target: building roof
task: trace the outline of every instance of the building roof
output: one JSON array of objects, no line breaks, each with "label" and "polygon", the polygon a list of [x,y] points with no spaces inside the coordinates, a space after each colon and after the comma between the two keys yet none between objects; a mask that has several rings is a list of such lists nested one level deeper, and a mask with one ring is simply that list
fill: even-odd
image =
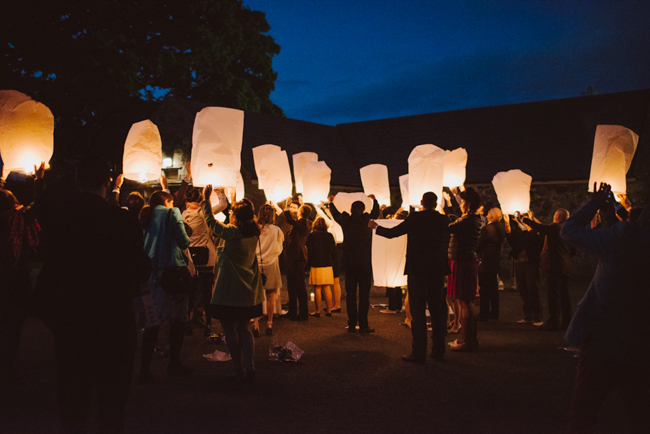
[{"label": "building roof", "polygon": [[[332,170],[332,185],[361,187],[359,169],[365,165],[378,163],[388,166],[390,185],[397,186],[399,176],[408,173],[408,157],[414,146],[431,143],[443,149],[453,150],[461,146],[468,151],[467,183],[489,183],[497,172],[518,169],[532,176],[534,181],[554,181],[585,180],[589,179],[594,136],[598,124],[623,125],[643,137],[650,128],[650,89],[529,103],[477,108],[331,126],[262,114],[246,113],[245,118],[242,154],[242,171],[255,175],[251,149],[262,144],[276,144],[290,155],[307,151],[316,152]],[[164,143],[166,131],[170,129],[170,113],[183,110],[188,114],[174,116],[183,126],[178,126],[190,140],[194,114],[208,104],[180,101],[166,98],[158,113],[165,113],[167,125],[160,128]],[[634,176],[635,162],[627,176]]]}]

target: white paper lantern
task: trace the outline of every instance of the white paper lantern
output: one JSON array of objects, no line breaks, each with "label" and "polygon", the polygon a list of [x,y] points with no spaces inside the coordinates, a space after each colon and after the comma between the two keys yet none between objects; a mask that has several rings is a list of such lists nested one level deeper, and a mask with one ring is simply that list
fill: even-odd
[{"label": "white paper lantern", "polygon": [[450,188],[463,186],[465,181],[466,175],[467,153],[464,148],[458,148],[452,151],[445,151],[443,182],[443,186],[446,186]]},{"label": "white paper lantern", "polygon": [[34,166],[40,166],[41,162],[45,162],[47,168],[53,153],[53,142],[54,118],[49,108],[41,103],[34,101],[28,96],[16,91],[0,91],[0,155],[3,161],[3,172],[8,173],[12,171],[30,173],[34,172]]},{"label": "white paper lantern", "polygon": [[391,199],[388,174],[388,170],[386,166],[381,164],[371,164],[360,169],[360,175],[362,184],[366,195],[374,194],[379,204],[391,205]]},{"label": "white paper lantern", "polygon": [[409,175],[407,174],[399,177],[399,183],[402,200],[401,206],[407,210],[410,206],[410,202],[408,185],[408,181]]},{"label": "white paper lantern", "polygon": [[296,190],[296,193],[303,193],[304,191],[303,183],[302,178],[302,174],[307,164],[312,163],[318,162],[318,155],[313,152],[301,152],[303,153],[294,154],[292,155],[293,165],[293,171]]},{"label": "white paper lantern", "polygon": [[[407,277],[404,272],[406,262],[407,240],[407,235],[389,239],[378,235],[374,231],[372,242],[372,265],[374,285],[382,287],[398,287],[407,285]],[[382,227],[391,228],[403,223],[403,220],[389,219],[379,219],[375,221]]]},{"label": "white paper lantern", "polygon": [[240,172],[236,172],[236,179],[235,183],[236,193],[237,202],[238,201],[242,199],[245,198],[245,185],[243,179],[243,178]]},{"label": "white paper lantern", "polygon": [[373,205],[373,201],[366,194],[362,192],[350,193],[340,192],[335,195],[333,202],[338,211],[342,213],[347,212],[351,215],[351,207],[354,202],[359,201],[363,202],[365,206],[365,212],[369,213],[372,209]]},{"label": "white paper lantern", "polygon": [[260,184],[263,182],[266,199],[279,202],[291,196],[293,187],[292,183],[291,174],[288,158],[286,151],[282,151],[273,153],[265,157],[261,162],[257,173]]},{"label": "white paper lantern", "polygon": [[236,187],[241,164],[241,152],[243,136],[244,118],[244,112],[240,110],[217,107],[207,107],[196,114],[193,133],[193,144],[191,156],[191,166],[193,185],[201,187],[211,183],[214,187]]},{"label": "white paper lantern", "polygon": [[304,202],[315,204],[327,200],[330,188],[331,170],[324,161],[310,163],[305,166],[302,175],[303,189],[302,193]]},{"label": "white paper lantern", "polygon": [[149,120],[146,120],[133,124],[128,133],[124,147],[123,162],[123,173],[125,178],[141,182],[151,181],[159,179],[161,171],[162,153],[162,144],[160,135],[157,126]]},{"label": "white paper lantern", "polygon": [[442,179],[443,181],[445,151],[431,144],[423,144],[415,147],[409,156],[408,160],[409,172],[409,201],[411,205],[419,204],[424,193],[429,192],[435,193],[440,200],[443,189]]},{"label": "white paper lantern", "polygon": [[613,192],[622,194],[626,193],[626,176],[637,148],[639,136],[631,130],[619,125],[597,125],[593,151],[590,177],[588,187],[591,192],[595,181],[599,187],[601,181],[610,184]]},{"label": "white paper lantern", "polygon": [[[276,145],[270,144],[264,144],[256,147],[252,149],[255,170],[258,178],[258,189],[264,189],[263,182],[260,176],[261,163],[264,158],[270,155],[281,151],[281,147]],[[291,193],[287,196],[285,198],[292,194]]]},{"label": "white paper lantern", "polygon": [[520,170],[516,169],[505,172],[500,172],[495,175],[492,181],[501,209],[504,214],[513,214],[517,211],[524,213],[530,209],[530,188],[532,181],[532,177],[526,174]]},{"label": "white paper lantern", "polygon": [[342,243],[344,239],[342,228],[340,225],[327,214],[318,206],[315,206],[317,214],[323,218],[327,222],[328,228],[328,232],[332,234],[337,244]]}]

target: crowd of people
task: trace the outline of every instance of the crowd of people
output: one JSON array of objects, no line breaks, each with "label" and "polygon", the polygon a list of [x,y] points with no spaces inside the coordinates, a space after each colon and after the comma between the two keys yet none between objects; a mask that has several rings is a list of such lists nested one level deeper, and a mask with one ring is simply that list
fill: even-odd
[{"label": "crowd of people", "polygon": [[[650,360],[649,327],[641,309],[647,306],[648,292],[641,290],[649,275],[640,264],[650,256],[650,231],[647,215],[624,199],[618,209],[607,184],[594,191],[588,204],[573,214],[558,208],[550,225],[541,224],[531,211],[506,215],[498,208],[482,207],[480,194],[471,187],[454,189],[439,199],[433,192],[424,193],[418,210],[387,210],[371,194],[372,210],[359,200],[348,210],[338,210],[333,199],[311,206],[296,195],[281,203],[267,202],[256,212],[252,201],[229,196],[224,188],[192,188],[190,171],[174,196],[162,177],[162,188],[147,199],[135,191],[121,202],[122,174],[112,183],[109,163],[98,157],[87,157],[77,164],[76,188],[52,193],[44,185],[44,164],[35,170],[34,203],[24,207],[9,190],[0,189],[0,278],[4,284],[0,296],[0,376],[9,382],[18,348],[22,324],[31,308],[53,332],[62,433],[84,432],[93,390],[98,396],[101,432],[122,432],[134,361],[138,327],[143,328],[138,382],[146,384],[156,380],[150,369],[161,326],[169,330],[169,376],[190,376],[194,370],[182,363],[182,345],[191,323],[199,324],[209,337],[213,318],[220,322],[232,361],[232,378],[249,382],[255,375],[254,338],[260,335],[259,319],[266,319],[265,333],[272,336],[274,316],[302,322],[313,318],[341,313],[340,277],[344,271],[348,333],[375,333],[368,320],[372,282],[372,235],[391,238],[407,235],[406,274],[408,278],[406,306],[412,335],[412,351],[402,359],[410,363],[426,364],[429,326],[431,330],[431,358],[442,362],[446,351],[473,352],[479,349],[478,321],[499,320],[499,275],[504,241],[508,243],[517,287],[522,299],[523,318],[517,323],[534,325],[549,331],[566,330],[568,343],[582,350],[571,417],[571,432],[588,432],[593,426],[599,406],[616,383],[620,386],[633,432],[647,432],[642,410],[650,404],[647,364]],[[574,316],[568,289],[569,259],[576,247],[598,256],[598,270]],[[388,288],[390,314],[402,310],[402,288]],[[32,292],[30,275],[36,248],[44,263]],[[284,259],[288,298],[285,312],[281,303],[281,255]],[[548,315],[544,321],[540,290],[540,276],[546,286]],[[379,218],[398,218],[404,221],[391,228],[382,227]],[[446,343],[448,333],[461,333],[454,342]],[[307,283],[313,288],[313,310],[310,306]],[[479,297],[480,313],[474,313],[474,300]],[[343,240],[337,239],[337,226],[342,230]],[[109,343],[113,351],[101,351]]]}]

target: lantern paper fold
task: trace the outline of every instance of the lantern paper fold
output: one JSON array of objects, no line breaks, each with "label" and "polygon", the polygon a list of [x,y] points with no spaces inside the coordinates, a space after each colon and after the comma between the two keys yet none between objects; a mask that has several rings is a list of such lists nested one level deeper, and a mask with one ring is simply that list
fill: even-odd
[{"label": "lantern paper fold", "polygon": [[133,124],[128,133],[124,147],[123,162],[123,172],[125,178],[141,182],[151,181],[159,179],[161,171],[162,155],[162,144],[160,135],[157,126],[149,120],[146,120]]},{"label": "lantern paper fold", "polygon": [[407,174],[399,177],[399,183],[402,200],[401,207],[408,209],[410,206],[410,202],[408,185],[408,181],[409,175]]},{"label": "lantern paper fold", "polygon": [[17,171],[27,173],[32,173],[35,166],[39,166],[43,162],[48,166],[53,153],[53,142],[54,118],[49,108],[43,104],[33,100],[28,96],[17,91],[7,90],[0,92],[0,155],[3,161],[3,172]]},{"label": "lantern paper fold", "polygon": [[258,189],[264,189],[263,182],[260,176],[261,163],[264,158],[270,155],[281,151],[281,147],[276,145],[270,144],[264,144],[256,147],[252,149],[255,170],[258,178]]},{"label": "lantern paper fold", "polygon": [[436,194],[439,199],[442,196],[443,186],[442,182],[443,178],[445,151],[431,144],[423,144],[415,147],[409,156],[408,160],[409,174],[409,201],[411,205],[419,205],[423,194],[430,191]]},{"label": "lantern paper fold", "polygon": [[463,186],[465,181],[466,175],[467,153],[464,148],[458,148],[452,151],[445,151],[443,178],[443,186],[446,186],[450,188]]},{"label": "lantern paper fold", "polygon": [[235,185],[236,193],[236,200],[238,201],[244,198],[245,196],[245,187],[243,179],[241,172],[237,172],[236,175]]},{"label": "lantern paper fold", "polygon": [[492,182],[494,188],[503,213],[510,215],[517,211],[524,213],[530,209],[530,188],[532,181],[532,177],[517,169],[504,172],[500,172],[495,175]]},{"label": "lantern paper fold", "polygon": [[286,151],[282,151],[273,153],[265,157],[260,163],[258,173],[259,182],[264,185],[264,192],[267,200],[279,202],[291,196],[293,187],[292,183],[291,174],[288,158]]},{"label": "lantern paper fold", "polygon": [[343,231],[341,226],[327,214],[318,206],[315,206],[317,214],[323,218],[327,222],[328,228],[328,232],[332,234],[337,244],[342,243],[344,239]]},{"label": "lantern paper fold", "polygon": [[218,107],[207,107],[196,114],[193,133],[193,144],[191,156],[191,167],[194,186],[204,186],[211,183],[214,187],[236,187],[241,164],[241,152],[243,136],[244,118],[244,112],[240,110]]},{"label": "lantern paper fold", "polygon": [[303,181],[302,180],[302,175],[306,165],[310,163],[314,163],[318,162],[318,154],[311,152],[301,152],[303,153],[294,154],[292,155],[294,180],[295,180],[296,193],[304,193]]},{"label": "lantern paper fold", "polygon": [[610,184],[613,192],[622,194],[626,193],[626,176],[635,153],[638,144],[639,136],[631,130],[622,126],[616,125],[598,125],[596,131],[593,150],[590,176],[588,188],[591,192],[595,181],[598,185],[602,182]]},{"label": "lantern paper fold", "polygon": [[315,204],[327,200],[330,188],[331,170],[324,161],[308,163],[304,168],[302,175],[303,189],[302,193],[304,202]]},{"label": "lantern paper fold", "polygon": [[[407,240],[407,235],[389,239],[378,235],[374,231],[372,242],[372,264],[374,285],[382,287],[398,287],[407,285],[407,277],[404,273],[406,260]],[[391,228],[403,223],[403,220],[389,219],[379,219],[375,220],[379,226]]]},{"label": "lantern paper fold", "polygon": [[380,164],[371,164],[360,169],[360,175],[365,194],[368,195],[373,194],[380,204],[391,205],[391,199],[387,166]]},{"label": "lantern paper fold", "polygon": [[351,214],[351,207],[354,202],[359,201],[363,202],[365,206],[365,212],[369,213],[372,209],[373,205],[373,201],[366,194],[361,192],[349,193],[344,192],[340,192],[335,195],[333,202],[335,206],[340,213],[346,212]]}]

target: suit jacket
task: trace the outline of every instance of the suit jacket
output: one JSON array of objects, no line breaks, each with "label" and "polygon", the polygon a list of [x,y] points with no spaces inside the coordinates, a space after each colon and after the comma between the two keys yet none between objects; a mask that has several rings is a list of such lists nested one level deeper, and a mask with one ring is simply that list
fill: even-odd
[{"label": "suit jacket", "polygon": [[361,265],[366,266],[371,264],[372,236],[372,231],[368,226],[368,222],[379,217],[379,204],[375,199],[370,214],[365,213],[360,216],[356,215],[351,215],[347,212],[340,213],[332,202],[329,205],[329,209],[334,219],[342,228],[344,236],[343,247],[343,262],[349,266],[356,266]]},{"label": "suit jacket", "polygon": [[307,238],[311,231],[312,225],[311,219],[303,218],[296,220],[292,218],[290,211],[286,210],[283,214],[285,219],[286,224],[290,225],[289,231],[285,236],[285,247],[284,251],[286,261],[290,262],[302,262],[306,263],[308,259],[308,254],[306,244]]},{"label": "suit jacket", "polygon": [[434,273],[447,276],[451,272],[447,258],[447,252],[450,238],[448,218],[434,210],[425,210],[420,212],[413,212],[399,225],[392,228],[376,227],[376,233],[387,238],[392,238],[407,234],[407,252],[405,270],[405,274],[411,275],[416,274],[429,274]]}]

